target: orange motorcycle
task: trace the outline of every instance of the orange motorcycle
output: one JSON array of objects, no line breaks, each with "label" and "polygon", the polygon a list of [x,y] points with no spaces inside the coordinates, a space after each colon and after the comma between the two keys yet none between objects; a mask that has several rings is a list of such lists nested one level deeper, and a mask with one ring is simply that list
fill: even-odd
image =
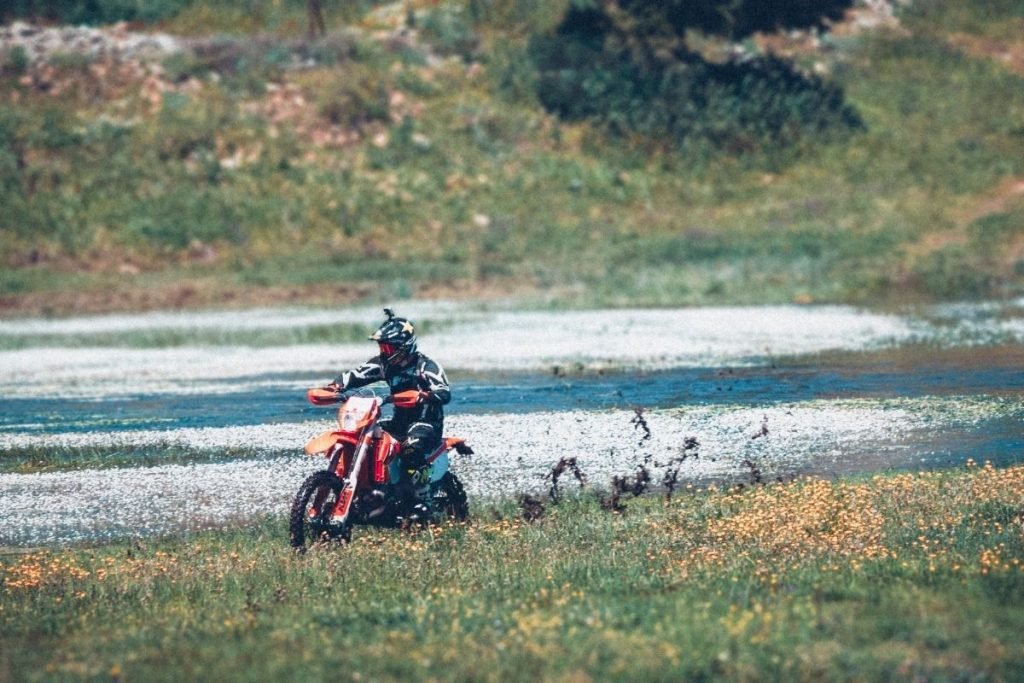
[{"label": "orange motorcycle", "polygon": [[[388,527],[405,527],[413,521],[424,523],[431,520],[414,520],[408,513],[410,501],[398,490],[400,441],[384,430],[380,423],[383,405],[393,403],[398,407],[413,407],[419,398],[419,391],[412,390],[381,398],[366,390],[347,397],[330,389],[315,388],[307,391],[307,398],[313,405],[324,406],[340,403],[337,428],[323,433],[309,441],[304,448],[306,455],[325,457],[328,461],[327,469],[314,472],[302,484],[291,506],[289,526],[291,546],[301,550],[314,543],[327,540],[350,540],[353,526],[358,524]],[[468,516],[468,501],[463,485],[449,468],[451,451],[466,455],[473,453],[462,438],[444,438],[428,458],[433,520],[444,518],[463,520]]]}]

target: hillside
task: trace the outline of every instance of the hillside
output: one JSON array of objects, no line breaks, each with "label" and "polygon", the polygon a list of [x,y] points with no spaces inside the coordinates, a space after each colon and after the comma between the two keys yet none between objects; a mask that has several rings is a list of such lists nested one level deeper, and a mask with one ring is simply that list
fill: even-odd
[{"label": "hillside", "polygon": [[527,45],[558,22],[564,3],[452,2],[327,10],[327,35],[308,39],[301,3],[257,3],[245,14],[206,2],[150,3],[168,10],[124,25],[77,29],[8,19],[0,37],[0,316],[77,311],[515,294],[577,305],[850,302],[885,303],[1020,295],[1024,285],[1024,8],[1010,1],[917,0],[912,4],[862,6],[830,32],[754,36],[741,49],[779,53],[841,88],[865,125],[850,137],[780,150],[748,150],[698,157],[638,136],[615,135],[591,122],[563,122],[540,106]]}]

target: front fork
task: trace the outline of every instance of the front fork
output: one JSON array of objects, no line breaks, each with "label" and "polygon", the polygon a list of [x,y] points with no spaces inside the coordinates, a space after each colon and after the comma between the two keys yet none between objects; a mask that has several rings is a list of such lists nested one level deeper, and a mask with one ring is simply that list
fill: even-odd
[{"label": "front fork", "polygon": [[[324,512],[323,508],[324,502],[331,490],[327,487],[323,486],[318,488],[310,505],[307,511],[308,516],[311,520],[317,518]],[[344,455],[344,448],[339,444],[334,444],[332,453],[329,458],[329,463],[327,469],[328,472],[337,473],[337,469],[339,461]]]},{"label": "front fork", "polygon": [[372,433],[365,433],[361,438],[354,458],[347,477],[343,480],[343,487],[330,518],[331,524],[343,524],[347,522],[359,477],[364,461],[371,449]]}]

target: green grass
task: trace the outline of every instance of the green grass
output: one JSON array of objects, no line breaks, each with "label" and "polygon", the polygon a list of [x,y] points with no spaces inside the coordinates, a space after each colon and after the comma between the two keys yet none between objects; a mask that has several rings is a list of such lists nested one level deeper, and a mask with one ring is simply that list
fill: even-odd
[{"label": "green grass", "polygon": [[[317,325],[300,325],[284,328],[265,328],[243,329],[191,327],[183,323],[180,327],[176,327],[79,333],[60,333],[0,334],[0,350],[16,350],[45,347],[78,348],[171,348],[187,346],[239,346],[257,348],[311,344],[327,344],[368,342],[369,331],[365,326],[349,323],[337,323]],[[425,319],[416,323],[420,333],[429,334],[442,330],[448,325],[448,321]]]},{"label": "green grass", "polygon": [[670,501],[654,497],[631,499],[621,515],[607,512],[589,495],[564,500],[530,525],[511,503],[476,509],[473,522],[414,533],[359,531],[350,547],[326,546],[298,556],[287,549],[281,517],[255,522],[250,528],[164,539],[0,555],[0,671],[16,680],[76,680],[112,677],[128,680],[222,680],[339,678],[343,680],[769,680],[1018,679],[1024,671],[1018,635],[1024,624],[1024,547],[1020,533],[1024,486],[1021,467],[999,470],[969,466],[967,470],[830,482],[808,480],[739,489],[679,490]]},{"label": "green grass", "polygon": [[188,346],[212,346],[231,345],[255,347],[286,345],[366,341],[367,333],[363,327],[356,325],[333,324],[281,329],[256,329],[252,330],[195,328],[138,330],[80,334],[46,334],[0,335],[0,350],[12,350],[43,347],[72,347],[165,348]]},{"label": "green grass", "polygon": [[234,460],[278,457],[282,454],[253,448],[240,447],[213,452],[208,450],[194,449],[174,444],[99,446],[84,447],[56,446],[52,447],[34,446],[7,448],[0,450],[0,473],[16,473],[23,474],[91,469],[101,469],[182,464],[201,464],[225,462]]},{"label": "green grass", "polygon": [[[0,135],[8,150],[0,155],[0,187],[6,210],[0,222],[0,293],[13,309],[30,297],[74,288],[96,298],[141,287],[150,279],[210,281],[223,293],[296,286],[304,300],[342,284],[357,296],[410,296],[442,288],[523,288],[556,293],[573,303],[642,305],[946,299],[1019,295],[1024,289],[1020,239],[1024,202],[998,188],[1024,175],[1024,79],[990,58],[968,55],[947,40],[957,30],[988,40],[1015,11],[1009,5],[992,14],[980,3],[937,2],[903,17],[911,33],[833,39],[834,51],[822,57],[867,125],[849,140],[753,156],[697,160],[652,148],[650,141],[606,138],[594,127],[559,122],[543,112],[532,92],[523,31],[550,24],[549,9],[529,9],[471,3],[480,72],[455,58],[428,66],[427,47],[335,34],[322,42],[280,48],[328,56],[314,69],[289,72],[285,52],[249,54],[244,37],[192,60],[169,60],[177,84],[156,103],[139,96],[129,82],[98,86],[85,63],[60,63],[55,78],[68,83],[57,96],[22,85],[13,72],[0,77]],[[270,121],[268,83],[289,84],[308,103],[282,122]],[[358,128],[362,137],[339,148],[314,145],[311,133],[328,129],[332,121]],[[226,9],[195,2],[167,26],[180,30],[202,13],[204,26],[219,27]],[[141,306],[133,297],[114,298],[108,308]],[[252,19],[270,31],[281,25],[254,12]],[[126,264],[142,276],[119,276]]]}]

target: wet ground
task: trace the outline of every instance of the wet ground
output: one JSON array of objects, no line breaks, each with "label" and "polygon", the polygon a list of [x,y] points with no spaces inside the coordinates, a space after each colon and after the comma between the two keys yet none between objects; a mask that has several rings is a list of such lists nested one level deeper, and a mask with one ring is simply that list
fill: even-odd
[{"label": "wet ground", "polygon": [[[470,439],[478,453],[453,463],[475,499],[546,489],[551,466],[561,457],[577,457],[593,485],[600,486],[646,462],[657,479],[674,468],[682,481],[695,482],[958,466],[971,459],[1005,465],[1024,459],[1024,304],[1013,303],[935,307],[920,315],[879,314],[839,307],[566,312],[464,311],[431,304],[415,312],[440,321],[423,345],[446,364],[455,389],[447,430]],[[331,411],[305,405],[303,388],[320,384],[367,353],[364,344],[258,348],[223,346],[127,349],[53,345],[53,338],[163,327],[322,325],[335,318],[325,314],[261,312],[252,316],[168,315],[4,322],[0,335],[49,335],[48,346],[0,352],[0,459],[20,448],[123,448],[158,454],[168,450],[202,453],[249,449],[244,460],[114,468],[31,474],[0,474],[0,545],[55,544],[115,536],[201,529],[244,521],[248,515],[285,510],[293,490],[317,464],[297,455],[304,440],[330,425]],[[373,324],[374,311],[356,309],[333,315]],[[647,429],[633,419],[641,409]]]},{"label": "wet ground", "polygon": [[[878,352],[845,352],[771,361],[769,365],[753,367],[681,368],[659,371],[606,371],[573,375],[552,372],[492,373],[449,373],[456,389],[449,414],[490,414],[626,408],[671,408],[688,405],[766,405],[824,399],[983,395],[1017,397],[1024,395],[1024,346],[939,349],[913,346]],[[321,417],[325,411],[303,404],[303,388],[327,381],[324,375],[268,374],[232,379],[210,394],[142,393],[98,400],[64,397],[0,399],[0,434],[59,435],[98,431],[161,430],[300,422]],[[231,390],[236,383],[248,388],[242,391]]]}]

